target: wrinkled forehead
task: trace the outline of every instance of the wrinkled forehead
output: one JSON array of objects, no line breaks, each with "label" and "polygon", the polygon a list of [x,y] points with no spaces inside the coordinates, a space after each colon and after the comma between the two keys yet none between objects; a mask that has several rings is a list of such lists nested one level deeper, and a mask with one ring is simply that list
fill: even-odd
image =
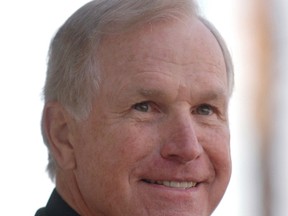
[{"label": "wrinkled forehead", "polygon": [[[180,19],[153,22],[126,32],[119,34],[108,34],[103,37],[98,52],[98,57],[102,66],[104,74],[106,68],[113,65],[120,67],[124,64],[135,61],[139,64],[141,64],[141,60],[149,61],[158,60],[165,61],[181,65],[195,64],[195,65],[203,63],[221,68],[225,63],[221,48],[215,37],[207,27],[198,19],[194,17],[184,17]],[[226,69],[221,69],[225,72]]]}]

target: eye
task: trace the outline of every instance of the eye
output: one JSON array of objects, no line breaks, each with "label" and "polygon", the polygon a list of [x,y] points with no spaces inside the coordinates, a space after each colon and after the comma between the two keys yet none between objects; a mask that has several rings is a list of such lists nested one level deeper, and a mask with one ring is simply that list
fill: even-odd
[{"label": "eye", "polygon": [[198,106],[196,109],[193,113],[200,115],[212,115],[214,112],[214,107],[210,105],[206,104],[201,104],[203,105]]},{"label": "eye", "polygon": [[132,106],[132,108],[140,112],[147,112],[150,111],[148,110],[152,108],[151,107],[150,103],[152,102],[146,101],[144,102],[136,103],[136,104]]}]

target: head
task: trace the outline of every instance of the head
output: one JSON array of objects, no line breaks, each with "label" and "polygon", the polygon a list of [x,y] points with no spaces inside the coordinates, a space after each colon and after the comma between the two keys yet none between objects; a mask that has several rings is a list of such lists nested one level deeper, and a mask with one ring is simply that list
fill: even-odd
[{"label": "head", "polygon": [[223,41],[215,29],[204,19],[199,17],[194,3],[188,0],[176,1],[172,0],[122,1],[104,0],[106,1],[92,1],[76,11],[58,31],[51,44],[46,82],[44,91],[45,103],[42,122],[43,136],[49,151],[49,161],[48,170],[51,177],[56,179],[56,187],[65,200],[81,214],[88,215],[209,215],[221,200],[229,181],[231,170],[227,108],[233,84],[233,73],[229,54]]}]

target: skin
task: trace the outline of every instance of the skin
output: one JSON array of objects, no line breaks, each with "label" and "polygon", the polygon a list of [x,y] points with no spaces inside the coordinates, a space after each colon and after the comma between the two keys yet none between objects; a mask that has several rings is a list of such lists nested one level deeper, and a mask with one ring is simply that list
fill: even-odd
[{"label": "skin", "polygon": [[[221,49],[213,35],[198,19],[190,18],[174,21],[153,23],[122,35],[104,37],[98,54],[101,64],[101,83],[99,91],[95,97],[93,109],[87,120],[75,121],[58,102],[46,104],[45,113],[47,121],[45,126],[51,146],[51,151],[57,163],[56,188],[63,198],[81,215],[106,216],[148,215],[152,216],[209,216],[220,201],[227,187],[231,173],[231,167],[227,110],[229,99],[226,69]],[[196,182],[196,186],[188,188],[176,188],[158,184],[154,181]]]}]

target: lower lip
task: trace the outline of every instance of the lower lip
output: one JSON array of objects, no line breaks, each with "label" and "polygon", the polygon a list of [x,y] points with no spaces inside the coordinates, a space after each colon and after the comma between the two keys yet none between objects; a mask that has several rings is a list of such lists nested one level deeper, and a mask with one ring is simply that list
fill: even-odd
[{"label": "lower lip", "polygon": [[[177,188],[169,187],[162,185],[149,183],[142,181],[140,181],[137,188],[138,194],[143,202],[144,202],[146,206],[151,206],[151,208],[159,208],[160,205],[162,213],[166,211],[169,213],[161,214],[156,215],[175,215],[174,213],[177,212],[179,213],[177,215],[191,215],[191,212],[198,211],[202,210],[198,208],[203,205],[205,207],[208,195],[207,187],[205,183],[199,183],[195,186],[187,189],[183,188]],[[202,213],[197,215],[203,215]],[[180,214],[179,212],[183,212],[183,213]]]},{"label": "lower lip", "polygon": [[195,201],[200,202],[203,200],[203,196],[206,196],[205,188],[203,188],[203,183],[198,183],[195,187],[187,188],[189,189],[182,188],[178,188],[168,187],[163,185],[147,183],[141,180],[141,184],[139,188],[141,192],[140,192],[143,196],[148,197],[149,200],[155,203],[165,203],[172,207],[176,205],[175,207],[179,205],[180,202],[183,206],[187,205],[191,206],[191,203],[195,203]]}]

